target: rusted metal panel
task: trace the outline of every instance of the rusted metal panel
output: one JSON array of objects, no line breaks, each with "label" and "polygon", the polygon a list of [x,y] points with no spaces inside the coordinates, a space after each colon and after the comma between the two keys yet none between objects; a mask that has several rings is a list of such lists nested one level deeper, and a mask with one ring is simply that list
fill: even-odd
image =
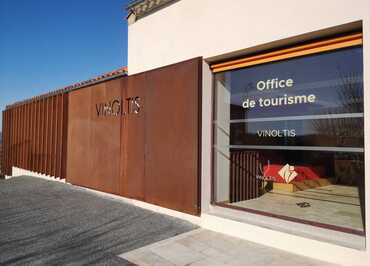
[{"label": "rusted metal panel", "polygon": [[[14,110],[11,110],[11,120],[9,124],[10,128],[10,139],[9,146],[10,158],[10,162],[8,163],[15,162],[13,146],[14,144],[14,122],[11,121],[15,121]],[[9,163],[9,169],[11,167]]]},{"label": "rusted metal panel", "polygon": [[[108,104],[115,100],[121,101],[122,90],[120,78],[75,91],[69,93],[69,112],[67,171],[67,180],[72,183],[111,193],[119,194],[120,190],[120,146],[121,124],[120,116],[110,114],[108,115],[102,115],[104,104]],[[119,108],[118,105],[113,108]]]},{"label": "rusted metal panel", "polygon": [[46,99],[42,99],[41,102],[41,134],[40,139],[41,137],[40,154],[40,173],[45,173],[45,146],[46,138],[45,134],[46,122],[46,105]]},{"label": "rusted metal panel", "polygon": [[200,144],[201,60],[199,58],[128,77],[120,77],[75,90],[34,99],[8,108],[4,113],[4,167],[8,173],[14,164],[29,170],[64,178],[71,183],[133,198],[191,214],[200,214]]},{"label": "rusted metal panel", "polygon": [[18,140],[18,149],[19,147],[18,156],[18,163],[19,167],[23,168],[23,151],[24,133],[24,117],[23,106],[21,106],[17,109],[19,109],[19,132],[20,132]]},{"label": "rusted metal panel", "polygon": [[18,156],[18,163],[19,167],[23,168],[23,151],[24,135],[25,128],[24,127],[24,117],[23,106],[20,106],[19,109],[19,130],[20,132],[18,140],[18,145],[19,149]]},{"label": "rusted metal panel", "polygon": [[180,211],[192,214],[199,214],[200,207],[199,194],[199,167],[198,163],[200,146],[199,139],[199,115],[200,110],[199,101],[201,90],[199,81],[200,77],[200,59],[195,59],[152,71],[148,73],[146,103],[146,126],[145,130],[146,148],[145,171],[146,175],[145,182],[145,198],[149,202]]},{"label": "rusted metal panel", "polygon": [[[94,177],[97,187],[103,191],[118,194],[119,192],[120,156],[120,145],[121,121],[119,111],[121,105],[122,95],[122,91],[120,79],[117,79],[99,84],[98,87],[92,90],[92,102],[90,103],[92,127],[91,128],[91,145],[93,146],[92,155],[92,161]],[[103,103],[106,104],[111,104],[112,111],[116,114],[104,115],[98,115],[99,105]],[[103,167],[99,163],[104,161],[108,162]]]},{"label": "rusted metal panel", "polygon": [[24,169],[25,167],[25,162],[24,157],[25,153],[26,133],[26,122],[25,118],[26,118],[25,106],[23,105],[20,107],[21,111],[21,130],[20,149],[21,150],[20,157],[20,167]]},{"label": "rusted metal panel", "polygon": [[7,139],[7,114],[5,109],[3,112],[2,110],[2,153],[3,153],[1,165],[3,174],[6,174],[7,170],[6,164],[7,160],[7,153],[6,149]]},{"label": "rusted metal panel", "polygon": [[48,174],[46,169],[47,159],[47,140],[48,142],[47,127],[48,113],[47,106],[48,98],[45,98],[43,101],[43,122],[44,120],[43,127],[43,136],[42,155],[42,173]]},{"label": "rusted metal panel", "polygon": [[30,131],[29,138],[30,142],[29,147],[30,145],[28,158],[29,162],[29,165],[27,169],[31,170],[32,168],[33,170],[34,161],[33,152],[34,146],[33,148],[34,140],[34,127],[35,123],[34,118],[34,113],[35,105],[33,104],[28,104],[30,111],[29,117],[30,119]]},{"label": "rusted metal panel", "polygon": [[36,102],[35,101],[32,105],[32,113],[33,129],[32,142],[31,146],[32,146],[31,154],[32,160],[32,166],[30,170],[35,171],[36,171],[37,158],[36,155],[36,148],[37,130],[37,118],[38,106]]},{"label": "rusted metal panel", "polygon": [[11,130],[11,140],[10,144],[11,160],[14,164],[14,165],[16,164],[15,149],[15,144],[16,130],[15,132],[16,118],[17,118],[16,116],[15,109],[11,111],[12,115],[12,120],[10,124]]},{"label": "rusted metal panel", "polygon": [[6,120],[5,115],[5,111],[2,111],[2,132],[0,144],[0,150],[1,154],[0,159],[0,174],[4,175],[5,173],[5,157],[4,140],[5,126]]},{"label": "rusted metal panel", "polygon": [[19,109],[19,131],[20,133],[18,139],[18,150],[19,148],[18,155],[18,163],[19,167],[23,168],[23,159],[22,161],[23,155],[23,151],[24,133],[24,117],[23,106],[21,106],[17,109]]},{"label": "rusted metal panel", "polygon": [[6,129],[7,135],[7,137],[4,144],[6,148],[6,173],[7,175],[11,175],[10,162],[11,164],[11,148],[10,150],[11,142],[11,128],[10,124],[11,118],[11,111],[9,110],[6,111],[7,117],[7,121],[6,126],[7,124],[7,131]]},{"label": "rusted metal panel", "polygon": [[7,110],[7,131],[6,129],[7,135],[7,139],[4,144],[5,144],[7,153],[6,158],[6,171],[7,175],[11,175],[10,169],[11,155],[11,148],[10,150],[11,142],[11,129],[10,125],[11,117],[11,111],[9,110]]},{"label": "rusted metal panel", "polygon": [[14,111],[15,122],[14,123],[14,136],[12,149],[14,153],[14,166],[18,166],[18,159],[17,157],[18,153],[17,144],[19,132],[18,129],[18,118],[19,120],[18,112],[18,108],[15,108]]},{"label": "rusted metal panel", "polygon": [[2,113],[2,133],[0,143],[0,174],[3,175],[5,174],[5,161],[4,144],[3,146],[4,141],[5,123],[5,115],[3,110]]},{"label": "rusted metal panel", "polygon": [[52,172],[52,168],[53,156],[52,152],[53,142],[53,124],[54,108],[53,106],[54,96],[49,98],[49,112],[48,131],[49,140],[48,145],[48,161],[47,168],[49,175],[53,176]]},{"label": "rusted metal panel", "polygon": [[63,111],[62,116],[63,120],[62,125],[62,136],[61,155],[61,178],[66,178],[67,157],[68,153],[67,154],[68,145],[67,147],[68,139],[68,109],[69,99],[68,94],[64,94],[62,95],[63,99]]},{"label": "rusted metal panel", "polygon": [[60,148],[62,144],[61,142],[62,140],[62,122],[63,102],[63,96],[62,98],[59,94],[58,97],[58,110],[59,110],[57,118],[57,127],[56,136],[57,140],[56,151],[56,176],[59,177],[61,176],[61,150]]},{"label": "rusted metal panel", "polygon": [[58,116],[58,112],[59,110],[57,105],[58,101],[58,96],[54,96],[53,99],[54,112],[53,119],[53,137],[52,152],[53,156],[52,161],[52,176],[56,176],[56,172],[57,158],[56,154],[57,152],[57,124],[58,124],[57,120]]},{"label": "rusted metal panel", "polygon": [[[199,158],[200,144],[199,140],[200,122],[199,112],[200,104],[200,61],[199,59],[129,77],[126,86],[124,78],[88,87],[69,94],[69,116],[67,170],[67,180],[72,183],[134,198],[192,214],[199,214]],[[115,97],[122,97],[126,113],[129,105],[126,99],[140,97],[141,110],[138,114],[127,114],[120,117],[110,116],[96,117],[96,104],[109,102]],[[119,161],[115,160],[120,157]]]},{"label": "rusted metal panel", "polygon": [[39,101],[36,101],[35,104],[35,133],[34,138],[35,136],[34,143],[34,155],[33,153],[34,159],[34,166],[32,170],[36,172],[40,171],[39,170],[38,166],[39,164],[39,159],[38,152],[39,142],[40,130],[39,132],[40,126],[40,112]]},{"label": "rusted metal panel", "polygon": [[43,159],[42,172],[48,174],[49,174],[47,170],[48,151],[47,149],[48,145],[48,141],[49,137],[48,132],[48,119],[49,114],[48,105],[48,99],[50,98],[45,98],[44,103],[44,119],[43,136],[44,141],[43,142]]},{"label": "rusted metal panel", "polygon": [[[9,145],[10,153],[10,162],[14,162],[15,164],[14,148],[14,140],[15,134],[14,125],[16,120],[14,119],[16,118],[14,112],[15,114],[14,110],[11,111],[11,115],[12,121],[10,123],[11,134],[10,135],[11,139],[10,140],[10,147]],[[9,165],[10,167],[12,166],[10,165]]]},{"label": "rusted metal panel", "polygon": [[22,164],[22,168],[27,169],[27,164],[28,142],[28,135],[29,127],[28,122],[29,124],[28,113],[28,105],[23,105],[24,114],[23,115],[24,134],[23,137],[23,145]]},{"label": "rusted metal panel", "polygon": [[51,122],[50,119],[52,114],[51,105],[50,107],[51,99],[53,98],[49,97],[51,98],[46,98],[46,113],[47,111],[46,118],[47,116],[46,123],[46,128],[45,132],[46,136],[45,159],[45,164],[44,169],[45,167],[45,171],[49,176],[50,174],[50,160],[51,162],[50,155],[50,151],[51,133],[50,126]]},{"label": "rusted metal panel", "polygon": [[7,111],[5,110],[3,111],[2,112],[2,145],[2,155],[1,170],[2,174],[7,175],[7,143],[8,145],[7,137],[8,133],[7,118]]},{"label": "rusted metal panel", "polygon": [[17,117],[18,119],[17,113],[17,109],[15,109],[12,111],[12,115],[14,120],[14,124],[11,124],[12,130],[12,141],[11,145],[12,159],[14,163],[14,167],[17,163],[17,159],[16,154],[17,156],[16,149],[16,142],[18,133],[17,130]]},{"label": "rusted metal panel", "polygon": [[36,107],[35,128],[36,132],[35,133],[35,140],[34,151],[35,165],[33,171],[38,172],[39,172],[39,147],[40,143],[39,139],[40,133],[40,101],[36,101],[35,103]]},{"label": "rusted metal panel", "polygon": [[[56,162],[61,167],[65,168],[65,164],[66,154],[66,133],[68,113],[66,113],[68,101],[64,101],[64,110],[61,104],[58,110],[55,104],[57,98],[67,97],[60,94],[56,96],[44,97],[40,99],[9,107],[3,112],[4,149],[3,168],[7,175],[11,175],[11,167],[14,166],[49,175],[53,175],[56,173],[52,167]],[[59,146],[52,146],[56,143],[58,131],[53,126],[57,125],[63,123],[60,127],[60,138],[65,138],[60,140]],[[59,157],[60,162],[54,161],[56,153],[65,155]],[[60,169],[58,173],[65,173],[65,169]]]},{"label": "rusted metal panel", "polygon": [[12,160],[14,161],[14,165],[18,164],[17,163],[16,152],[16,148],[17,130],[17,118],[18,118],[17,114],[17,110],[15,108],[12,112],[12,115],[14,120],[14,124],[11,124],[12,130],[12,140],[11,144]]},{"label": "rusted metal panel", "polygon": [[59,167],[61,166],[60,161],[61,159],[59,155],[59,147],[60,139],[59,132],[60,124],[59,119],[60,121],[62,113],[61,102],[61,96],[57,95],[55,99],[55,107],[56,111],[54,125],[54,136],[55,140],[53,149],[54,157],[54,168],[53,175],[57,177],[60,177]]},{"label": "rusted metal panel", "polygon": [[91,100],[91,94],[92,90],[88,88],[77,90],[69,93],[69,104],[68,108],[69,116],[68,139],[68,151],[69,153],[67,159],[67,181],[73,184],[89,187],[93,187],[93,182],[90,176],[92,167],[90,157],[91,140],[90,119],[91,115],[90,113],[92,109],[90,108]]},{"label": "rusted metal panel", "polygon": [[19,108],[16,108],[15,111],[16,120],[15,123],[15,134],[14,147],[13,145],[15,156],[15,166],[19,167],[19,140],[21,131],[20,128],[20,119]]},{"label": "rusted metal panel", "polygon": [[25,117],[24,105],[20,106],[20,128],[21,132],[19,142],[20,149],[20,153],[19,164],[21,168],[25,168],[24,165],[25,165],[24,161],[25,143],[25,122],[26,124]]},{"label": "rusted metal panel", "polygon": [[14,151],[13,147],[14,145],[14,127],[15,119],[14,110],[11,110],[10,112],[11,116],[11,120],[9,121],[10,133],[9,150],[10,155],[9,161],[9,165],[8,165],[10,173],[11,173],[11,165],[13,161],[15,164]]},{"label": "rusted metal panel", "polygon": [[[119,168],[120,172],[119,179],[119,194],[126,197],[130,197],[129,196],[126,189],[127,184],[127,169],[126,165],[127,161],[127,146],[126,148],[127,142],[126,130],[127,124],[126,126],[124,111],[125,113],[125,107],[123,103],[121,107],[122,109],[122,114],[120,118],[120,157]],[[121,93],[122,101],[124,101],[127,97],[128,78],[126,76],[125,78],[121,78],[121,89],[122,87]]]},{"label": "rusted metal panel", "polygon": [[8,110],[5,110],[2,112],[3,116],[3,120],[2,139],[3,157],[3,161],[2,165],[3,169],[2,169],[4,174],[7,175],[8,175],[8,148],[9,142],[8,138],[9,134],[8,117]]},{"label": "rusted metal panel", "polygon": [[[128,115],[123,116],[122,146],[124,147],[121,154],[124,158],[122,164],[124,167],[124,174],[122,175],[123,183],[123,190],[122,192],[124,196],[141,200],[145,200],[145,108],[145,100],[147,89],[147,84],[146,73],[130,76],[127,81],[127,85],[125,97],[125,111]],[[130,113],[129,111],[131,100],[136,98],[140,105],[138,113]]]},{"label": "rusted metal panel", "polygon": [[21,122],[21,127],[20,146],[20,167],[24,169],[25,167],[25,163],[24,156],[25,152],[26,134],[26,122],[25,117],[26,113],[25,112],[25,107],[23,104],[20,108],[20,113],[21,117],[20,124]]},{"label": "rusted metal panel", "polygon": [[9,110],[9,119],[8,123],[9,129],[9,142],[8,149],[9,153],[8,168],[9,175],[11,175],[12,171],[11,167],[12,165],[12,161],[14,160],[13,156],[13,152],[12,148],[13,142],[14,131],[13,129],[12,122],[14,117],[13,114],[13,110]]},{"label": "rusted metal panel", "polygon": [[26,106],[26,117],[27,123],[26,128],[27,126],[26,135],[26,142],[25,161],[25,169],[29,169],[31,168],[32,150],[32,121],[32,105],[28,104],[24,106]]},{"label": "rusted metal panel", "polygon": [[9,112],[10,111],[6,110],[4,111],[3,112],[3,132],[2,130],[3,138],[3,143],[2,141],[4,155],[3,160],[3,170],[5,175],[9,175],[8,172],[8,165],[9,157],[8,159],[9,154],[8,152],[9,138],[8,136],[10,135],[8,123],[9,117],[8,119],[9,113]]},{"label": "rusted metal panel", "polygon": [[44,135],[45,127],[45,119],[46,115],[45,108],[45,99],[41,99],[40,102],[40,134],[39,139],[40,137],[39,156],[39,172],[41,173],[45,173],[43,167],[44,169],[44,155],[45,133]]},{"label": "rusted metal panel", "polygon": [[34,147],[34,151],[33,155],[34,159],[34,166],[33,171],[38,172],[39,170],[38,165],[39,167],[39,156],[38,152],[39,146],[40,126],[40,103],[41,102],[37,101],[35,103],[35,124]]},{"label": "rusted metal panel", "polygon": [[29,108],[31,106],[27,105],[25,105],[23,106],[24,110],[24,127],[23,150],[24,148],[23,155],[23,167],[21,168],[28,169],[29,169],[29,147],[30,143],[29,139],[30,133],[30,127]]},{"label": "rusted metal panel", "polygon": [[18,133],[19,133],[17,129],[18,129],[18,110],[16,107],[13,111],[14,121],[14,125],[11,125],[13,130],[13,140],[11,149],[12,151],[14,163],[12,166],[18,166],[17,157],[17,145]]},{"label": "rusted metal panel", "polygon": [[11,128],[10,124],[11,118],[11,112],[9,109],[7,112],[7,127],[8,129],[6,130],[7,134],[7,141],[5,141],[7,153],[7,160],[6,165],[7,171],[7,175],[11,175],[10,162],[11,164],[11,148],[10,150],[11,144]]},{"label": "rusted metal panel", "polygon": [[43,137],[43,126],[44,122],[43,115],[44,117],[43,104],[43,99],[40,99],[39,102],[39,118],[38,133],[39,131],[37,138],[38,136],[37,155],[38,161],[37,172],[42,173],[42,155]]}]

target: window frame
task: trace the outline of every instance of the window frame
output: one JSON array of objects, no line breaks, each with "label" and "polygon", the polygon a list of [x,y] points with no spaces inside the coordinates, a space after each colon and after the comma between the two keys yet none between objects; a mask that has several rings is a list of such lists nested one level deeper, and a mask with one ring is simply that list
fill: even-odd
[{"label": "window frame", "polygon": [[212,77],[212,126],[211,139],[212,143],[211,158],[211,205],[264,216],[275,218],[298,223],[341,232],[361,236],[366,236],[366,230],[362,231],[345,227],[316,222],[274,213],[242,207],[234,206],[221,202],[216,202],[215,198],[215,194],[217,190],[217,184],[215,178],[216,171],[215,168],[215,152],[214,148],[215,134],[216,99],[215,90],[215,74],[218,73],[268,63],[316,54],[337,50],[350,47],[363,46],[363,35],[361,31],[343,36],[335,37],[329,39],[311,42],[300,45],[292,46],[288,48],[275,50],[271,52],[259,53],[256,55],[218,62],[209,65],[213,74]]}]

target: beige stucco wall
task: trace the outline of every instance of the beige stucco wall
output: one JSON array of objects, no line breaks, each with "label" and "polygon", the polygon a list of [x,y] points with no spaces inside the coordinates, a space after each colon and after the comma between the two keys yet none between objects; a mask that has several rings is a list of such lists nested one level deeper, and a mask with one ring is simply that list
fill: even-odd
[{"label": "beige stucco wall", "polygon": [[[239,50],[251,48],[285,39],[289,42],[289,38],[316,31],[356,21],[363,20],[364,46],[365,155],[365,159],[370,157],[370,122],[370,91],[370,0],[317,0],[305,1],[289,0],[273,1],[261,0],[257,1],[241,0],[182,0],[142,19],[129,26],[128,55],[128,67],[129,75],[181,61],[198,56],[202,56],[206,59]],[[203,226],[215,230],[232,234],[265,244],[300,254],[325,260],[344,265],[370,265],[370,250],[361,251],[336,245],[266,229],[257,226],[238,224],[217,218],[213,219],[208,212],[213,209],[208,203],[210,198],[211,152],[211,76],[205,65],[204,71],[203,90],[202,165],[202,196]],[[370,244],[370,163],[366,163],[365,168],[367,241]],[[334,230],[330,233],[336,234]]]},{"label": "beige stucco wall", "polygon": [[314,0],[308,1],[286,0],[277,1],[271,0],[234,0],[230,1],[220,0],[182,0],[174,4],[144,18],[129,26],[128,33],[128,57],[129,75],[198,56],[206,58],[241,49],[247,48],[266,43],[358,20],[364,20],[365,28],[370,22],[370,0]]}]

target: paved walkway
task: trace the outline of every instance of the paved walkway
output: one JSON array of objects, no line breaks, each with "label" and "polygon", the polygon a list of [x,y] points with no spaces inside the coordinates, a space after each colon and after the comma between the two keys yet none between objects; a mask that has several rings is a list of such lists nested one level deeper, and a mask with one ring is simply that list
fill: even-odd
[{"label": "paved walkway", "polygon": [[205,265],[215,266],[222,265],[286,266],[320,265],[325,266],[329,264],[246,241],[201,229],[187,222],[133,206],[108,196],[99,194],[71,185],[29,177],[17,177],[6,180],[0,180],[0,265],[143,265],[190,265],[194,266]]},{"label": "paved walkway", "polygon": [[0,265],[133,265],[116,255],[195,229],[195,226],[187,222],[164,215],[145,210],[78,187],[58,182],[29,177],[17,177],[6,180],[0,180]]},{"label": "paved walkway", "polygon": [[224,265],[244,266],[248,265],[257,266],[324,266],[334,265],[324,262],[315,260],[305,257],[292,254],[276,249],[260,245],[247,241],[227,236],[203,229],[199,229],[156,243],[122,254],[119,256],[140,266],[156,265],[161,266],[185,265],[198,266],[219,266]]}]

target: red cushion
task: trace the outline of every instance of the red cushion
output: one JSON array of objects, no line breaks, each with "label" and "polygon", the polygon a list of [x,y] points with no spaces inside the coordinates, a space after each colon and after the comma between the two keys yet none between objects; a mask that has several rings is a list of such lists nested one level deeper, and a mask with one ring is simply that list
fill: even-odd
[{"label": "red cushion", "polygon": [[[316,179],[321,178],[322,174],[321,176],[320,172],[318,168],[306,166],[301,166],[297,165],[299,166],[294,166],[294,171],[296,171],[298,175],[297,175],[293,181],[302,181],[306,179]],[[263,169],[264,173],[264,176],[273,177],[274,182],[282,183],[286,183],[284,179],[280,176],[278,172],[284,167],[284,165],[272,164],[268,165],[264,165]]]}]

